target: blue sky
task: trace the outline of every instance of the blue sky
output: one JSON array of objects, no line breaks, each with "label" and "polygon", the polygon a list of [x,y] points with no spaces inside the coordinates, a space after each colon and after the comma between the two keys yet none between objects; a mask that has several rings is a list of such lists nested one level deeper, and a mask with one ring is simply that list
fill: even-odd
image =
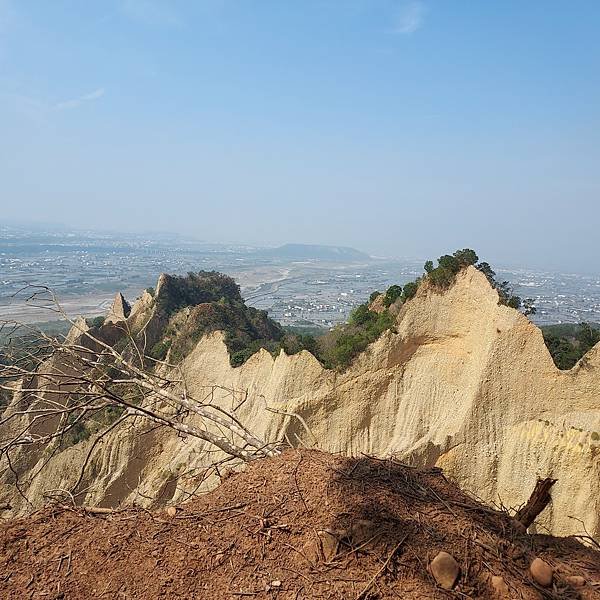
[{"label": "blue sky", "polygon": [[0,0],[0,218],[48,221],[110,229],[180,231],[206,240],[274,244],[291,241],[353,245],[373,253],[394,256],[434,256],[457,247],[471,246],[488,259],[511,264],[600,271],[597,237],[600,229],[600,2],[412,0],[199,0],[195,1],[117,0],[104,2]]}]

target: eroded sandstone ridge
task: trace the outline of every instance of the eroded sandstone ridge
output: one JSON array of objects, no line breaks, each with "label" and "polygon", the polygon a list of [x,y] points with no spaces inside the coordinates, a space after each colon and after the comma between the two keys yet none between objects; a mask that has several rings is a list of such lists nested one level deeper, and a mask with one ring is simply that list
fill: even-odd
[{"label": "eroded sandstone ridge", "polygon": [[[441,293],[425,285],[400,309],[394,331],[385,332],[342,373],[325,369],[309,352],[274,358],[263,349],[237,368],[231,366],[222,333],[216,332],[202,338],[180,366],[188,390],[200,397],[211,386],[247,391],[247,398],[235,407],[240,419],[265,441],[279,440],[359,457],[360,453],[395,457],[420,465],[439,465],[464,488],[486,501],[515,507],[526,501],[538,476],[557,478],[551,506],[542,514],[541,523],[557,535],[582,532],[581,518],[591,535],[600,536],[600,346],[596,346],[570,371],[558,371],[550,357],[539,329],[518,311],[498,304],[498,295],[484,275],[471,266],[459,274],[453,286]],[[117,427],[94,448],[78,492],[77,502],[108,506],[133,502],[146,506],[185,500],[200,484],[202,467],[218,457],[204,442],[189,437],[185,439],[168,430],[152,430],[142,421]],[[24,492],[34,507],[42,503],[47,489],[72,489],[94,440],[90,439],[50,456],[42,451],[20,461],[30,475],[45,463],[45,467]],[[144,322],[151,337],[160,328],[153,298],[146,292],[123,324],[133,328]],[[15,514],[32,507],[16,493],[9,469],[1,475],[0,500],[10,500]],[[231,409],[232,396],[223,390],[219,401]],[[215,476],[200,485],[207,486],[215,484]]]}]

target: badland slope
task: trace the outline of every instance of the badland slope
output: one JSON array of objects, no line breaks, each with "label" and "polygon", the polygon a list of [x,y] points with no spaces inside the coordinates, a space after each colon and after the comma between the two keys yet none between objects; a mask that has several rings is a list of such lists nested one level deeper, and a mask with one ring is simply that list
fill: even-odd
[{"label": "badland slope", "polygon": [[[232,367],[224,333],[216,331],[201,337],[177,367],[187,391],[199,398],[211,394],[211,400],[235,411],[240,420],[265,441],[285,440],[294,446],[306,446],[353,457],[366,453],[382,457],[392,456],[418,466],[439,466],[462,487],[488,502],[515,508],[527,499],[538,477],[556,477],[552,504],[542,514],[539,524],[558,536],[582,532],[582,521],[592,535],[600,536],[600,346],[596,346],[570,371],[558,371],[548,353],[540,330],[518,311],[498,303],[498,295],[481,272],[471,267],[459,273],[452,287],[442,292],[424,284],[400,310],[394,326],[366,349],[342,372],[326,369],[306,350],[292,356],[259,351],[239,367]],[[219,455],[205,442],[167,430],[156,430],[139,421],[115,428],[96,445],[93,437],[49,457],[42,452],[27,455],[26,472],[34,474],[25,494],[34,507],[43,503],[48,489],[70,490],[77,482],[77,503],[112,507],[134,503],[148,507],[187,500],[193,492],[215,486],[222,474],[212,466]],[[147,292],[134,306],[124,325],[159,341],[165,326],[155,298]],[[10,500],[15,514],[32,508],[14,492],[14,482],[6,470],[0,479],[2,496]],[[155,296],[162,294],[160,281]]]}]

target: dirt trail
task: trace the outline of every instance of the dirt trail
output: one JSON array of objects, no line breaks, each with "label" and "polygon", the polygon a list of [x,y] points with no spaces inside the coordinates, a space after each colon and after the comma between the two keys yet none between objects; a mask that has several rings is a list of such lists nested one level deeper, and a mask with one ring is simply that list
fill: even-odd
[{"label": "dirt trail", "polygon": [[[215,491],[177,507],[176,515],[131,508],[109,514],[91,514],[79,508],[48,507],[24,519],[6,521],[0,528],[0,598],[88,599],[93,598],[124,599],[184,598],[189,599],[326,599],[501,598],[492,591],[491,576],[501,576],[508,588],[507,598],[600,598],[600,554],[571,539],[526,535],[511,518],[477,503],[444,478],[439,469],[417,470],[395,462],[369,458],[352,459],[309,450],[289,450],[279,457],[255,462],[243,473],[229,475]],[[460,565],[460,576],[452,591],[437,586],[428,566],[438,551],[448,551]],[[553,586],[546,588],[534,584],[528,569],[534,557],[541,557],[554,568]],[[566,578],[576,575],[585,578],[584,587],[574,587]]]}]

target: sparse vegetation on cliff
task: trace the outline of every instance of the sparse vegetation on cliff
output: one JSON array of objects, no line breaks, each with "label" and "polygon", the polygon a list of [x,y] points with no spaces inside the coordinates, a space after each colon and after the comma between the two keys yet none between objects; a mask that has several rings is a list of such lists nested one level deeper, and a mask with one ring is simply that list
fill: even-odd
[{"label": "sparse vegetation on cliff", "polygon": [[534,305],[534,300],[530,298],[523,299],[514,293],[512,285],[507,281],[499,282],[496,278],[496,274],[487,262],[481,262],[475,266],[485,275],[492,286],[498,292],[500,300],[500,304],[508,306],[522,311],[525,315],[532,315],[536,313],[536,309]]},{"label": "sparse vegetation on cliff", "polygon": [[[415,280],[407,283],[402,286],[395,284],[389,287],[383,295],[376,291],[371,294],[368,302],[357,307],[351,314],[347,324],[335,328],[317,340],[317,357],[327,368],[344,368],[371,343],[377,339],[384,331],[392,327],[401,305],[413,298],[422,284],[426,283],[433,288],[441,291],[451,286],[460,272],[470,266],[474,266],[485,274],[492,286],[498,291],[500,303],[523,311],[527,315],[536,313],[532,298],[524,300],[515,295],[509,281],[497,282],[495,273],[487,262],[480,262],[476,252],[468,248],[455,251],[452,255],[443,255],[437,261],[437,267],[430,259],[425,263],[423,275]],[[381,295],[381,310],[375,310],[374,305]]]},{"label": "sparse vegetation on cliff", "polygon": [[99,410],[88,416],[84,414],[82,410],[77,410],[70,413],[66,422],[67,428],[64,434],[60,439],[60,448],[68,448],[88,439],[94,434],[104,429],[114,423],[117,419],[123,415],[125,409],[120,406],[108,406]]},{"label": "sparse vegetation on cliff", "polygon": [[368,345],[378,339],[382,333],[393,326],[395,317],[388,308],[378,313],[369,309],[369,304],[362,304],[352,311],[348,324],[337,327],[320,337],[316,343],[316,356],[326,368],[346,368],[358,354],[365,350]]},{"label": "sparse vegetation on cliff", "polygon": [[204,335],[217,331],[223,331],[232,366],[239,366],[262,348],[276,356],[282,349],[288,354],[294,354],[304,349],[318,355],[315,337],[302,332],[288,331],[267,316],[267,312],[245,305],[239,287],[232,278],[214,271],[203,271],[179,277],[165,276],[155,301],[159,314],[169,319],[163,334],[151,349],[148,356],[160,360],[168,358],[171,363],[178,363],[189,354]]},{"label": "sparse vegetation on cliff", "polygon": [[101,315],[96,317],[86,319],[86,324],[87,322],[88,327],[100,327],[104,324],[105,320],[105,316]]},{"label": "sparse vegetation on cliff", "polygon": [[[415,280],[401,285],[393,284],[382,294],[373,291],[368,302],[356,308],[351,314],[347,324],[336,327],[322,335],[287,330],[268,317],[267,313],[248,306],[244,303],[239,287],[232,278],[215,271],[190,272],[185,276],[162,275],[158,288],[148,288],[147,292],[151,295],[158,324],[149,340],[145,329],[134,329],[135,342],[151,359],[178,364],[189,354],[205,334],[223,330],[232,366],[239,366],[262,348],[276,356],[282,349],[289,355],[308,349],[326,368],[345,368],[386,330],[392,328],[400,307],[415,296],[420,286],[426,282],[433,288],[443,290],[451,286],[460,271],[472,264],[481,270],[499,293],[501,302],[530,314],[535,310],[529,300],[523,301],[513,294],[509,282],[498,282],[488,263],[479,263],[477,253],[467,248],[440,257],[435,267],[433,261],[427,261],[424,266],[424,274]],[[113,342],[115,350],[126,353],[133,350],[132,340],[125,338]],[[100,330],[104,321],[103,316],[88,320],[89,326]]]},{"label": "sparse vegetation on cliff", "polygon": [[[151,359],[178,364],[189,354],[205,334],[223,330],[232,366],[239,366],[262,348],[276,356],[282,349],[289,355],[308,349],[326,368],[344,368],[386,330],[392,328],[400,307],[415,296],[420,286],[426,282],[433,288],[443,290],[451,286],[460,271],[472,265],[481,270],[499,293],[501,303],[516,308],[521,307],[527,315],[535,311],[530,300],[523,301],[513,293],[509,282],[498,282],[488,263],[480,262],[476,253],[470,249],[464,249],[439,257],[436,267],[432,260],[425,262],[423,276],[403,285],[393,284],[381,295],[377,290],[371,294],[368,302],[357,307],[351,314],[347,324],[336,327],[322,335],[287,330],[268,317],[267,313],[248,306],[244,303],[239,287],[232,278],[215,271],[190,272],[185,276],[162,275],[159,288],[146,290],[152,297],[159,324],[157,331],[145,352]],[[130,343],[125,337],[115,342],[115,350],[125,352]],[[104,321],[103,316],[88,320],[88,326],[100,328]],[[145,330],[133,332],[139,336],[138,345],[147,343]]]},{"label": "sparse vegetation on cliff", "polygon": [[557,367],[562,370],[566,370],[570,369],[592,348],[600,341],[600,326],[587,323],[581,323],[577,325],[573,324],[552,325],[541,327],[546,345]]},{"label": "sparse vegetation on cliff", "polygon": [[170,362],[177,364],[189,354],[204,335],[217,331],[223,331],[230,355],[231,365],[237,366],[243,363],[253,354],[262,348],[272,352],[278,351],[285,334],[283,327],[268,317],[267,313],[248,306],[244,303],[239,287],[232,278],[214,271],[202,271],[197,273],[190,273],[186,276],[164,276],[159,291],[155,297],[157,313],[162,317],[168,319],[163,335],[152,347],[149,354],[152,358],[163,360],[168,356]]},{"label": "sparse vegetation on cliff", "polygon": [[474,250],[468,248],[456,251],[451,255],[443,255],[437,260],[439,266],[435,267],[433,261],[427,260],[424,266],[425,274],[414,281],[404,285],[403,299],[407,300],[413,297],[421,283],[426,281],[432,286],[441,290],[447,289],[454,281],[459,272],[469,266],[473,266],[482,272],[487,278],[490,283],[498,292],[501,304],[520,310],[526,315],[533,315],[536,311],[534,300],[530,298],[522,299],[514,293],[512,285],[507,281],[497,281],[495,272],[487,262],[479,262],[479,258]]}]

